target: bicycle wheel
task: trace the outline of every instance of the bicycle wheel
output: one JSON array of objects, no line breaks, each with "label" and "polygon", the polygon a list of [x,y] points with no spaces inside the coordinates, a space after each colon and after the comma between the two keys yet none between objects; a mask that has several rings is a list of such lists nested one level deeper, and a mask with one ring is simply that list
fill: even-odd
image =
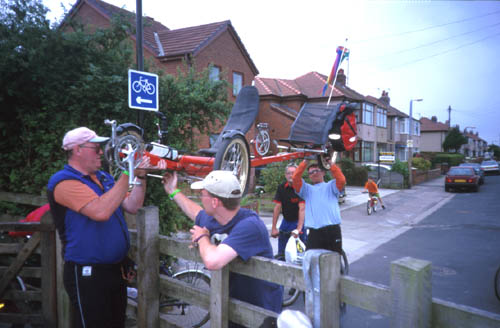
[{"label": "bicycle wheel", "polygon": [[[169,321],[183,327],[200,327],[209,321],[209,311],[203,308],[170,298],[164,295],[160,294],[160,313],[168,318]],[[184,270],[173,275],[173,278],[181,280],[194,286],[208,291],[210,288],[210,277],[202,272],[197,270]]]},{"label": "bicycle wheel", "polygon": [[495,275],[494,286],[496,296],[500,302],[500,266],[497,270]]},{"label": "bicycle wheel", "polygon": [[369,199],[367,202],[367,214],[370,215],[372,214],[372,209],[371,202]]},{"label": "bicycle wheel", "polygon": [[[297,289],[291,287],[285,286],[283,286],[283,299],[282,303],[283,307],[292,305],[297,299],[299,297],[300,291]],[[275,256],[275,259],[283,261],[285,261],[285,259],[284,254],[279,254]]]},{"label": "bicycle wheel", "polygon": [[378,209],[378,201],[375,200],[373,203],[373,212],[376,212]]},{"label": "bicycle wheel", "polygon": [[134,81],[132,84],[132,89],[137,93],[141,91],[142,87],[139,81]]},{"label": "bicycle wheel", "polygon": [[240,135],[237,135],[231,138],[223,140],[219,149],[218,149],[215,157],[213,169],[216,170],[222,170],[231,171],[238,179],[244,196],[247,193],[248,189],[250,170],[250,159],[248,146],[244,138]]},{"label": "bicycle wheel", "polygon": [[344,275],[348,275],[349,271],[349,265],[348,261],[347,256],[344,250],[342,248],[341,255],[341,274]]},{"label": "bicycle wheel", "polygon": [[270,145],[270,138],[269,133],[265,130],[260,130],[257,135],[255,141],[255,146],[256,150],[259,155],[264,156],[269,151]]}]

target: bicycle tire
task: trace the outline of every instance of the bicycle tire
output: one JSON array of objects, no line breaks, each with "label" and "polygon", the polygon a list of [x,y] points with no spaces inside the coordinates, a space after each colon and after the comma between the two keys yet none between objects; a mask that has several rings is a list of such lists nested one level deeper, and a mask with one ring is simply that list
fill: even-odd
[{"label": "bicycle tire", "polygon": [[255,139],[255,148],[257,152],[260,156],[263,156],[267,154],[270,148],[270,142],[271,144],[269,133],[265,130],[259,130],[259,131]]},{"label": "bicycle tire", "polygon": [[500,267],[499,267],[496,272],[494,282],[494,286],[495,294],[498,300],[500,301]]},{"label": "bicycle tire", "polygon": [[378,203],[379,202],[375,201],[373,203],[373,212],[377,212],[378,208]]},{"label": "bicycle tire", "polygon": [[342,248],[341,254],[340,252],[341,258],[341,275],[348,275],[349,271],[349,263],[347,257],[347,256],[344,250]]},{"label": "bicycle tire", "polygon": [[142,88],[142,87],[139,81],[134,81],[132,84],[132,89],[137,93],[141,92]]},{"label": "bicycle tire", "polygon": [[[298,298],[300,294],[300,290],[291,287],[285,286],[283,286],[283,299],[282,303],[283,307],[289,306],[295,303],[295,302]],[[285,257],[284,254],[279,254],[275,256],[275,259],[283,261],[285,261]]]},{"label": "bicycle tire", "polygon": [[215,170],[222,170],[231,171],[239,180],[242,191],[242,196],[246,195],[248,188],[250,172],[250,158],[248,145],[243,136],[237,135],[231,138],[223,139],[222,143],[215,156],[213,168]]},{"label": "bicycle tire", "polygon": [[[191,305],[184,303],[180,304],[179,300],[175,302],[162,300],[167,298],[160,294],[160,312],[162,316],[166,316],[170,322],[172,322],[183,327],[193,327],[195,328],[200,327],[209,321],[210,315],[208,310],[197,306]],[[181,280],[190,284],[196,287],[208,290],[210,289],[210,277],[206,274],[198,270],[186,270],[177,273],[172,276],[173,278]]]},{"label": "bicycle tire", "polygon": [[371,202],[369,199],[367,202],[367,214],[370,215],[372,214],[372,209]]}]

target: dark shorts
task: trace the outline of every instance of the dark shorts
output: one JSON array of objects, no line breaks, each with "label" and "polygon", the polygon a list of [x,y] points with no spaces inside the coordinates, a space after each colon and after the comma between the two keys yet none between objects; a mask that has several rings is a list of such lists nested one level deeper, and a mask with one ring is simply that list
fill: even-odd
[{"label": "dark shorts", "polygon": [[342,239],[340,225],[330,225],[317,229],[309,228],[309,233],[307,237],[307,249],[324,249],[334,251],[340,254],[342,250]]},{"label": "dark shorts", "polygon": [[81,265],[71,262],[64,263],[64,285],[69,297],[74,310],[74,327],[100,327],[104,328],[113,327],[118,327],[123,328],[125,323],[125,313],[127,304],[126,283],[121,274],[121,265]]}]

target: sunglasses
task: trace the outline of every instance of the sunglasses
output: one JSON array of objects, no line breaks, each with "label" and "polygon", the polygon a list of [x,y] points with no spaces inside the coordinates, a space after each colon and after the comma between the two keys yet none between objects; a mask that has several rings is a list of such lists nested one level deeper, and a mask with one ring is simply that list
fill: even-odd
[{"label": "sunglasses", "polygon": [[321,170],[319,169],[315,169],[308,172],[309,175],[315,174],[321,172]]},{"label": "sunglasses", "polygon": [[80,146],[80,148],[87,148],[94,149],[95,153],[98,154],[100,153],[101,149],[102,148],[98,145],[96,146]]}]

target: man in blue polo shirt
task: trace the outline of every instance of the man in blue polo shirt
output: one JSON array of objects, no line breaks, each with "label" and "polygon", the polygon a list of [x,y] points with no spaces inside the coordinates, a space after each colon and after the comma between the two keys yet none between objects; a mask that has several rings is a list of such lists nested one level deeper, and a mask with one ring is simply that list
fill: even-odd
[{"label": "man in blue polo shirt", "polygon": [[[210,270],[219,270],[239,256],[244,262],[253,256],[273,257],[272,250],[267,230],[263,222],[255,212],[240,207],[240,202],[242,195],[241,187],[236,177],[229,171],[213,171],[202,180],[191,184],[192,189],[200,190],[202,207],[184,195],[177,187],[177,176],[175,172],[171,173],[167,172],[164,176],[164,189],[169,196],[195,224],[191,230],[193,244],[199,248],[200,255],[206,268]],[[279,313],[282,306],[282,288],[274,283],[231,272],[229,280],[229,296],[248,303]],[[240,325],[230,322],[230,327],[241,327]]]}]

